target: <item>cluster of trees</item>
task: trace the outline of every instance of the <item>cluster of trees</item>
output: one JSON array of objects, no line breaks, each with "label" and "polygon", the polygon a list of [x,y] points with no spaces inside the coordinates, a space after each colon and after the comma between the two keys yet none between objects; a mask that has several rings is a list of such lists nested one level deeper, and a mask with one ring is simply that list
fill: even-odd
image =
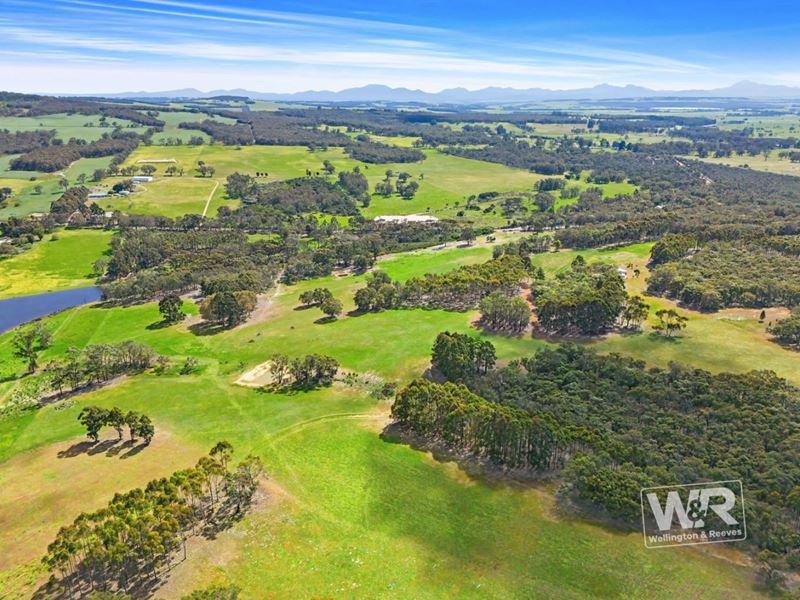
[{"label": "cluster of trees", "polygon": [[795,308],[787,318],[778,320],[768,327],[768,332],[773,335],[778,342],[785,344],[796,349],[800,350],[800,308]]},{"label": "cluster of trees", "polygon": [[481,300],[479,304],[481,324],[489,329],[517,333],[524,331],[530,323],[531,311],[527,302],[519,296],[510,297],[501,292],[493,292]]},{"label": "cluster of trees", "polygon": [[496,354],[494,346],[491,342],[473,337],[466,334],[442,332],[437,337],[433,347],[431,365],[447,378],[456,381],[463,381],[489,372],[494,368],[496,361]]},{"label": "cluster of trees", "polygon": [[513,296],[517,294],[523,281],[530,276],[529,267],[519,255],[506,254],[481,264],[464,266],[456,270],[441,274],[427,274],[423,277],[411,278],[404,283],[393,282],[389,276],[381,272],[374,273],[368,278],[366,287],[358,290],[353,298],[359,311],[364,312],[378,311],[394,308],[434,308],[450,310],[468,310],[477,307],[480,301],[493,292],[499,292],[507,296]]},{"label": "cluster of trees", "polygon": [[586,264],[585,260],[579,255],[573,262],[569,270],[557,274],[554,279],[534,281],[531,291],[531,298],[536,306],[537,319],[540,327],[546,331],[561,334],[573,334],[594,335],[604,332],[616,324],[628,300],[624,282],[614,266],[601,263]]},{"label": "cluster of trees", "polygon": [[79,413],[78,420],[86,429],[87,436],[95,443],[99,441],[99,433],[103,427],[110,427],[117,431],[119,441],[123,438],[123,427],[128,427],[131,442],[141,437],[146,445],[150,444],[155,434],[155,428],[150,418],[146,415],[131,411],[125,413],[117,407],[108,409],[91,405],[83,408]]},{"label": "cluster of trees", "polygon": [[158,577],[162,568],[170,566],[174,554],[182,550],[185,559],[189,537],[201,531],[204,525],[224,526],[249,507],[263,474],[263,465],[260,459],[251,455],[234,467],[231,462],[233,448],[228,442],[218,442],[208,455],[201,458],[195,467],[175,472],[169,477],[151,481],[144,487],[117,494],[100,510],[79,515],[71,525],[62,527],[48,548],[43,562],[58,578],[56,585],[69,596],[81,596],[96,588],[125,592],[152,577]]},{"label": "cluster of trees", "polygon": [[270,358],[270,371],[277,385],[282,386],[289,385],[303,389],[309,389],[317,387],[326,387],[332,385],[335,376],[339,368],[339,362],[334,358],[329,356],[317,354],[310,354],[292,359],[283,354],[277,353]]},{"label": "cluster of trees", "polygon": [[104,211],[94,202],[87,204],[88,198],[88,189],[83,186],[68,188],[59,198],[51,203],[50,210],[50,214],[57,223],[77,223],[84,224],[95,219],[99,221],[104,217]]},{"label": "cluster of trees", "polygon": [[343,310],[343,306],[341,302],[333,296],[332,292],[326,288],[313,288],[315,289],[306,291],[300,294],[299,300],[305,306],[317,306],[330,319],[335,319],[340,315]]},{"label": "cluster of trees", "polygon": [[297,178],[279,182],[259,183],[252,177],[236,173],[228,177],[226,189],[228,197],[240,199],[244,202],[272,207],[286,215],[296,215],[317,212],[336,215],[354,215],[358,212],[353,198],[361,198],[367,189],[366,178],[359,172],[340,172],[338,184],[316,176]]},{"label": "cluster of trees", "polygon": [[252,290],[229,291],[224,290],[214,293],[204,299],[200,305],[200,313],[206,321],[230,328],[244,322],[255,309],[257,304],[256,294]]},{"label": "cluster of trees", "polygon": [[385,197],[391,196],[395,191],[404,199],[409,199],[413,198],[419,188],[419,183],[413,179],[409,173],[403,172],[398,173],[396,183],[391,180],[396,174],[391,170],[387,170],[384,179],[376,184],[374,192]]},{"label": "cluster of trees", "polygon": [[46,370],[50,376],[53,387],[61,394],[67,390],[76,390],[90,385],[103,383],[121,375],[141,372],[153,366],[159,356],[150,347],[134,341],[128,341],[115,344],[101,344],[89,345],[82,349],[70,347],[63,358],[47,364]]},{"label": "cluster of trees", "polygon": [[652,271],[648,283],[648,292],[678,299],[685,305],[702,310],[714,311],[724,307],[739,306],[757,308],[772,306],[795,306],[800,304],[800,264],[797,257],[769,247],[765,241],[759,240],[713,241],[700,245],[689,255],[679,252],[691,242],[683,236],[684,243],[677,248],[674,256],[667,257],[663,251],[656,255],[660,261]]},{"label": "cluster of trees", "polygon": [[38,367],[39,353],[47,348],[52,344],[52,334],[43,323],[39,322],[31,326],[17,329],[12,340],[13,353],[15,357],[22,359],[26,362],[28,373],[34,373]]}]

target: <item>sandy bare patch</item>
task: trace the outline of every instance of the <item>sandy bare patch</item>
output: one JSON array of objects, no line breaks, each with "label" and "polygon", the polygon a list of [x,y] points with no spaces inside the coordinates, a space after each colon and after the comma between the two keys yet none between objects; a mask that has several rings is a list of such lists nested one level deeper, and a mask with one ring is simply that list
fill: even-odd
[{"label": "sandy bare patch", "polygon": [[[762,309],[736,308],[720,310],[716,318],[726,320],[758,320]],[[786,318],[790,315],[790,309],[783,307],[764,308],[765,316],[764,322],[768,322]]]},{"label": "sandy bare patch", "polygon": [[141,159],[137,160],[137,163],[177,163],[176,159],[172,158],[156,159],[144,158],[146,159]]}]

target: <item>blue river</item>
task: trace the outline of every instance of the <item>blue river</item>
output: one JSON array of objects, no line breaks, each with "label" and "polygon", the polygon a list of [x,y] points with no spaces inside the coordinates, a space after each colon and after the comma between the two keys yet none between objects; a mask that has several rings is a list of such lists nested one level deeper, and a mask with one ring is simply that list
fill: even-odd
[{"label": "blue river", "polygon": [[101,297],[101,290],[97,287],[87,287],[76,289],[10,298],[11,299],[0,300],[0,333],[4,332],[17,326],[54,313],[70,308],[98,301]]}]

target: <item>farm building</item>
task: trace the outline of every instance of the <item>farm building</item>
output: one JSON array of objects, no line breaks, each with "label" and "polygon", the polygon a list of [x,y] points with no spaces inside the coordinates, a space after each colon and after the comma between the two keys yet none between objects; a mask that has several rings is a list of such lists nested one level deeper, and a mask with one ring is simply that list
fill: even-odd
[{"label": "farm building", "polygon": [[131,178],[134,183],[143,183],[152,182],[154,177],[150,176],[138,175]]}]

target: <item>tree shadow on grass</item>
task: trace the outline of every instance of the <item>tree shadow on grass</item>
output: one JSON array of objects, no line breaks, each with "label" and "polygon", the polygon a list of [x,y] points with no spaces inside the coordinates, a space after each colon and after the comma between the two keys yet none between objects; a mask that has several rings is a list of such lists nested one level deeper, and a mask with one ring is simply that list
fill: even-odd
[{"label": "tree shadow on grass", "polygon": [[217,334],[227,330],[228,328],[220,324],[203,321],[192,325],[188,328],[195,336],[208,336]]},{"label": "tree shadow on grass", "polygon": [[664,343],[676,344],[682,341],[682,338],[678,336],[673,336],[669,337],[655,332],[651,332],[648,336],[649,339],[654,341],[658,340]]},{"label": "tree shadow on grass", "polygon": [[319,318],[314,321],[315,324],[324,324],[331,323],[337,321],[337,318],[333,316],[324,316]]},{"label": "tree shadow on grass", "polygon": [[148,325],[146,327],[147,330],[158,330],[166,328],[172,325],[174,323],[164,320],[160,320],[162,321],[155,322]]}]

